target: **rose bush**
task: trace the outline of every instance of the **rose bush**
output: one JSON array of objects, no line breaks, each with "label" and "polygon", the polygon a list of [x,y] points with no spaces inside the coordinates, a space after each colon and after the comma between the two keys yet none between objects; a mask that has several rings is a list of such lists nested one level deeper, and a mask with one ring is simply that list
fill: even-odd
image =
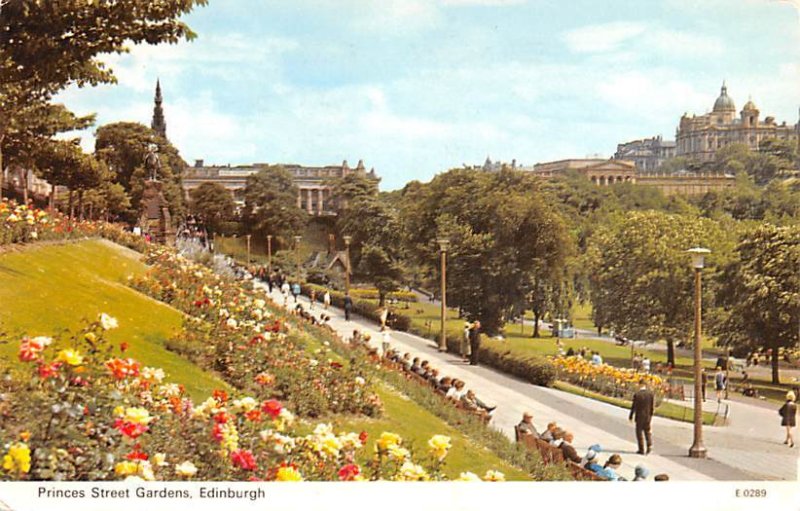
[{"label": "rose bush", "polygon": [[[450,445],[450,438],[438,434],[429,439],[427,452],[411,453],[399,436],[386,431],[371,443],[365,433],[337,432],[327,423],[310,424],[301,422],[278,399],[263,400],[245,393],[235,396],[219,390],[199,404],[186,397],[181,386],[165,382],[163,370],[143,366],[135,360],[125,357],[121,346],[111,346],[104,335],[117,321],[105,315],[73,335],[64,339],[26,338],[19,342],[19,357],[31,377],[1,380],[4,399],[0,408],[0,434],[5,442],[1,474],[3,480],[252,480],[280,481],[445,480],[442,470]],[[504,480],[501,473],[489,470],[483,480]],[[479,480],[474,474],[466,473],[458,480]]]}]

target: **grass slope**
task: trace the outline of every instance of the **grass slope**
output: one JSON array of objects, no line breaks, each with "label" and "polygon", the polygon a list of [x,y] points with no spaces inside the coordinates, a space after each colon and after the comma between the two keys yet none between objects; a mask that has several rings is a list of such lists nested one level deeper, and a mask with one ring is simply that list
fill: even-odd
[{"label": "grass slope", "polygon": [[130,344],[129,354],[144,364],[163,368],[170,381],[184,384],[191,395],[197,398],[207,396],[213,389],[228,387],[223,382],[177,355],[164,349],[163,341],[178,331],[183,320],[180,312],[128,288],[124,283],[128,276],[146,272],[146,266],[138,260],[138,255],[123,248],[104,241],[94,240],[60,245],[34,245],[17,252],[0,253],[0,332],[6,333],[11,342],[0,345],[0,358],[16,364],[17,340],[21,335],[53,335],[66,330],[75,331],[103,311],[119,319],[120,328],[109,332],[111,340]]}]

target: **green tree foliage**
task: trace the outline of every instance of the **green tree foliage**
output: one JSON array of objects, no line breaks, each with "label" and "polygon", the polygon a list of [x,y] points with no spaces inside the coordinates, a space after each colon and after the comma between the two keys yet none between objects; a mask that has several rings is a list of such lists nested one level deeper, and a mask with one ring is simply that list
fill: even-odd
[{"label": "green tree foliage", "polygon": [[366,174],[359,171],[354,171],[340,178],[332,179],[330,184],[332,192],[332,196],[335,202],[337,213],[341,215],[349,206],[351,202],[358,198],[365,197],[376,197],[378,194],[378,180],[371,178]]},{"label": "green tree foliage", "polygon": [[181,180],[181,175],[186,166],[177,149],[168,141],[150,128],[139,123],[127,122],[119,122],[102,126],[96,131],[95,152],[97,158],[105,162],[113,173],[115,182],[121,184],[130,197],[133,208],[125,213],[127,221],[134,222],[138,219],[141,200],[147,175],[144,160],[149,151],[150,144],[155,144],[158,148],[160,166],[158,177],[163,184],[163,193],[169,205],[171,214],[175,217],[183,217],[185,210]]},{"label": "green tree foliage", "polygon": [[286,170],[279,166],[270,166],[247,178],[245,192],[245,204],[242,214],[242,219],[247,231],[261,236],[271,235],[281,238],[288,247],[287,241],[292,236],[301,234],[308,220],[308,213],[297,206],[297,198],[298,190],[293,181],[292,175]]},{"label": "green tree foliage", "polygon": [[191,212],[202,219],[208,229],[219,234],[221,223],[230,221],[234,218],[235,210],[235,202],[230,192],[223,186],[217,183],[205,182],[190,192],[191,201],[190,208]]},{"label": "green tree foliage", "polygon": [[768,349],[772,351],[772,383],[779,384],[779,348],[796,347],[800,341],[800,224],[782,227],[766,224],[762,224],[744,233],[736,247],[734,260],[725,266],[718,279],[719,285],[717,301],[724,311],[723,318],[713,329],[723,343],[745,350]]},{"label": "green tree foliage", "polygon": [[385,201],[367,192],[350,199],[349,206],[338,216],[337,225],[339,232],[352,237],[350,252],[354,276],[371,283],[378,289],[381,306],[387,293],[398,289],[404,274],[400,261],[402,256],[401,228],[396,210]]},{"label": "green tree foliage", "polygon": [[97,58],[105,54],[126,52],[130,44],[176,43],[182,39],[191,39],[195,35],[180,18],[197,6],[205,5],[208,0],[129,0],[121,2],[73,0],[16,0],[3,3],[0,19],[0,168],[4,168],[2,150],[9,126],[19,122],[18,117],[25,109],[46,105],[55,93],[73,84],[81,86],[114,82],[113,72]]},{"label": "green tree foliage", "polygon": [[437,237],[448,237],[452,245],[448,252],[448,303],[461,308],[471,318],[480,319],[488,333],[495,333],[527,300],[530,278],[537,269],[544,267],[554,269],[562,266],[570,250],[571,242],[564,222],[540,191],[538,178],[525,173],[506,169],[496,173],[488,173],[467,169],[455,169],[437,176],[428,184],[411,184],[405,188],[401,202],[404,233],[417,262],[430,268],[434,274],[438,273],[439,263]]},{"label": "green tree foliage", "polygon": [[[668,361],[674,363],[674,341],[689,339],[693,323],[693,276],[687,249],[697,246],[705,246],[713,251],[708,259],[706,273],[712,275],[720,262],[727,261],[732,247],[730,236],[718,224],[707,219],[650,211],[620,213],[592,237],[587,257],[589,267],[591,300],[593,305],[593,318],[596,325],[611,329],[630,338],[649,341],[666,340],[668,344]],[[712,296],[709,285],[705,285],[706,296]]]},{"label": "green tree foliage", "polygon": [[36,152],[35,166],[46,180],[52,184],[68,187],[69,193],[69,215],[73,216],[74,192],[78,192],[78,203],[79,209],[82,214],[83,196],[87,190],[100,187],[109,181],[111,175],[105,163],[97,159],[93,155],[85,154],[80,147],[77,139],[71,140],[52,141],[40,148]]}]

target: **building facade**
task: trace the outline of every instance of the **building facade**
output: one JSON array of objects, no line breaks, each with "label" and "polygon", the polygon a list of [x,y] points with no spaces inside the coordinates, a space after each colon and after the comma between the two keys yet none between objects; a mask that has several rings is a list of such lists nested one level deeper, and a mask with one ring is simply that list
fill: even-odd
[{"label": "building facade", "polygon": [[194,166],[186,168],[182,176],[183,188],[188,197],[189,192],[203,183],[208,182],[220,184],[231,192],[239,205],[243,204],[247,177],[271,166],[280,166],[292,174],[294,183],[298,187],[297,206],[305,209],[310,214],[319,216],[334,215],[336,211],[335,199],[332,197],[331,180],[343,177],[352,173],[360,173],[379,182],[374,168],[367,171],[361,159],[355,168],[351,168],[346,160],[340,165],[331,165],[319,167],[311,167],[294,164],[279,164],[271,165],[260,163],[244,166],[205,166],[203,160],[197,160]]},{"label": "building facade", "polygon": [[730,144],[737,143],[745,144],[753,150],[757,150],[762,140],[772,138],[797,141],[800,136],[800,120],[794,127],[784,122],[779,125],[771,115],[761,119],[759,110],[751,99],[746,103],[737,118],[735,103],[728,94],[726,85],[723,83],[719,97],[715,101],[711,112],[700,116],[684,114],[680,120],[676,135],[676,155],[703,162],[712,161],[717,150]]},{"label": "building facade", "polygon": [[609,159],[589,158],[591,159],[569,159],[543,163],[537,163],[533,168],[534,174],[545,179],[571,171],[577,171],[595,184],[601,186],[606,186],[617,183],[629,182],[636,183],[636,168],[634,162],[630,161]]},{"label": "building facade", "polygon": [[656,137],[631,141],[617,145],[617,150],[614,156],[614,160],[622,160],[633,161],[638,171],[643,172],[651,172],[655,171],[668,159],[675,157],[676,153],[676,141],[664,141],[660,134]]}]

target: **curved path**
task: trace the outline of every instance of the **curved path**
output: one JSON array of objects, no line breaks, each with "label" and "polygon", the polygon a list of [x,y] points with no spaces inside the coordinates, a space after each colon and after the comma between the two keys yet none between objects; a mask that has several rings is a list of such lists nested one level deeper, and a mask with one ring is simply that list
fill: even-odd
[{"label": "curved path", "polygon": [[[650,469],[650,474],[666,473],[674,480],[708,481],[714,480],[798,480],[798,448],[791,449],[782,444],[783,434],[776,411],[737,402],[731,402],[730,425],[725,427],[704,427],[705,442],[710,458],[703,460],[687,458],[687,451],[692,442],[692,425],[658,417],[653,419],[654,452],[647,456],[638,455],[633,425],[627,421],[628,410],[557,390],[536,386],[488,367],[467,365],[453,354],[439,352],[430,340],[402,332],[391,332],[392,347],[427,360],[443,374],[461,379],[485,402],[497,406],[491,425],[513,438],[513,426],[520,421],[523,411],[531,411],[537,428],[540,432],[548,422],[554,421],[576,436],[573,443],[581,456],[591,444],[599,443],[603,448],[602,461],[611,453],[619,453],[623,459],[622,476],[632,480],[634,467],[641,463]],[[380,344],[379,328],[369,320],[356,316],[345,322],[343,311],[332,307],[327,312],[331,317],[330,325],[345,339],[350,337],[354,329],[370,334],[372,345],[378,348]],[[285,300],[275,289],[271,298],[281,306]],[[322,304],[316,304],[311,312],[318,317],[322,311]],[[301,297],[301,302],[308,311],[308,298]],[[265,290],[267,286],[256,284]]]}]

